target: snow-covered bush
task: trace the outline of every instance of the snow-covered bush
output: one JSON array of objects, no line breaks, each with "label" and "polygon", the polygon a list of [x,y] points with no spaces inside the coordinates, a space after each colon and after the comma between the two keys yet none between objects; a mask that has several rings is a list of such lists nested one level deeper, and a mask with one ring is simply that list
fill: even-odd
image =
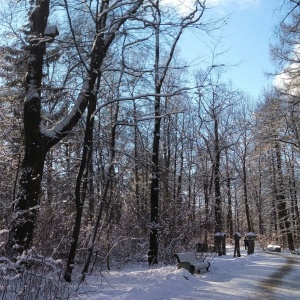
[{"label": "snow-covered bush", "polygon": [[0,299],[12,300],[15,299],[27,300],[40,299],[46,300],[61,299],[69,299],[71,295],[71,287],[63,280],[61,275],[62,269],[62,265],[60,260],[54,260],[51,258],[47,258],[37,254],[34,248],[20,255],[14,262],[5,257],[0,257]]}]

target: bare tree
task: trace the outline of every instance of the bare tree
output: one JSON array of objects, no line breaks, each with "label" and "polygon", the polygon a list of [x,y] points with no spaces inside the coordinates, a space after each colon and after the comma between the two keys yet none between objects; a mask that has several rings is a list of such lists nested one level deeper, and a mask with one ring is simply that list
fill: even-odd
[{"label": "bare tree", "polygon": [[[152,11],[154,19],[151,25],[154,31],[155,41],[154,75],[155,92],[154,105],[154,124],[152,148],[152,159],[151,163],[152,167],[152,172],[150,194],[150,210],[151,214],[150,221],[150,248],[148,254],[149,265],[156,264],[158,263],[158,239],[159,223],[158,219],[159,205],[159,183],[160,177],[159,162],[160,142],[161,120],[162,113],[161,112],[161,91],[169,69],[178,43],[185,29],[196,25],[203,16],[205,9],[205,1],[196,1],[194,6],[188,14],[180,18],[177,24],[170,20],[163,20],[162,15],[162,7],[159,0],[152,3]],[[175,27],[176,32],[171,33],[172,39],[170,42],[170,48],[165,56],[166,58],[164,62],[162,61],[161,46],[161,36],[163,31],[170,30],[171,27],[172,31]]]},{"label": "bare tree", "polygon": [[[31,246],[39,207],[39,195],[45,158],[48,151],[68,134],[77,123],[89,102],[97,93],[96,81],[99,76],[101,66],[109,48],[121,26],[137,12],[143,1],[134,1],[130,4],[119,1],[110,8],[109,1],[95,1],[96,13],[96,29],[92,47],[88,56],[88,62],[84,61],[78,48],[78,53],[86,69],[81,90],[70,113],[51,129],[45,127],[42,120],[43,74],[44,59],[47,43],[53,38],[46,36],[51,0],[36,0],[34,9],[30,12],[29,49],[28,69],[26,79],[26,96],[24,102],[24,118],[25,152],[21,171],[20,186],[11,223],[9,240],[7,246],[7,251],[11,255],[17,250],[18,254],[27,249]],[[64,5],[68,8],[68,1],[64,0]],[[111,14],[115,16],[112,20],[108,18]],[[124,10],[119,10],[120,6],[124,6]],[[66,12],[69,19],[72,17]]]}]

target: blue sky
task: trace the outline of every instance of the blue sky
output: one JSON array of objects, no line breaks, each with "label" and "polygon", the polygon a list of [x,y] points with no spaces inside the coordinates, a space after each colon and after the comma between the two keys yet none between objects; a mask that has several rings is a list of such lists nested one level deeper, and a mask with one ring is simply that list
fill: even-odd
[{"label": "blue sky", "polygon": [[[224,63],[229,66],[224,78],[232,81],[235,86],[246,92],[255,99],[260,95],[263,89],[272,79],[268,78],[264,73],[274,71],[274,67],[271,61],[269,51],[270,42],[275,40],[274,30],[274,26],[278,25],[284,13],[280,8],[284,0],[208,0],[208,6],[215,7],[208,12],[212,17],[217,18],[228,16],[228,21],[226,26],[214,34],[216,37],[220,37],[216,52],[226,52],[218,57],[216,63]],[[205,37],[199,33],[195,32],[188,32],[186,35],[181,47],[183,56],[190,62],[196,59],[200,62],[205,60],[208,64],[211,60],[211,51],[209,51],[205,41]],[[174,2],[181,0],[168,0]],[[213,44],[210,41],[210,48]],[[183,3],[187,4],[187,0]],[[186,47],[187,43],[190,46]]]}]

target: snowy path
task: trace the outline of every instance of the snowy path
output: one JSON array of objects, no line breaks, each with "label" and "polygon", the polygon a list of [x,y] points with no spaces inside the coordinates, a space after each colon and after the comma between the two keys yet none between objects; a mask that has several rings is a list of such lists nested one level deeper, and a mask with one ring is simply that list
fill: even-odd
[{"label": "snowy path", "polygon": [[[259,256],[249,257],[245,256],[239,259],[233,259],[231,262],[232,266],[232,270],[224,270],[212,271],[212,274],[207,274],[204,285],[194,291],[188,296],[177,297],[169,298],[173,300],[186,300],[207,299],[220,300],[229,299],[233,300],[237,299],[250,300],[285,300],[289,299],[300,300],[300,261],[299,257],[289,255],[271,254],[259,250]],[[225,258],[217,258],[215,263],[225,261],[229,262],[231,259],[227,257]],[[240,261],[242,268],[234,265]],[[230,264],[223,265],[230,268]],[[244,263],[241,259],[247,260]]]},{"label": "snowy path", "polygon": [[297,257],[293,258],[289,256],[284,256],[286,260],[282,265],[282,266],[275,270],[267,279],[263,280],[260,284],[260,291],[257,295],[256,299],[268,300],[269,299],[286,299],[287,296],[295,297],[295,299],[300,299],[299,290],[299,283],[300,279],[299,276],[299,272],[297,272],[297,275],[293,276],[293,273],[298,270],[295,269],[300,268],[300,261]]},{"label": "snowy path", "polygon": [[194,300],[202,299],[223,300],[300,300],[300,256],[291,255],[287,252],[278,254],[269,254],[257,248],[253,255],[247,255],[246,251],[242,249],[242,256],[238,258],[233,258],[233,249],[229,248],[226,256],[216,257],[212,260],[210,270],[199,275],[193,276],[183,269],[178,270],[175,265],[166,267],[160,266],[149,268],[147,263],[126,266],[118,271],[102,272],[103,279],[96,275],[90,277],[86,285],[74,299],[87,300]]}]

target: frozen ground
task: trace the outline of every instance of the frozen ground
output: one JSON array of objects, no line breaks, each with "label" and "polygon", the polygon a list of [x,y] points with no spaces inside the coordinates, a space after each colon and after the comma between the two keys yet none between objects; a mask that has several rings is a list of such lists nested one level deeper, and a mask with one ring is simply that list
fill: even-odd
[{"label": "frozen ground", "polygon": [[205,299],[223,300],[226,299],[254,299],[269,300],[283,299],[287,300],[294,299],[300,299],[300,256],[296,255],[291,255],[287,252],[283,252],[279,254],[273,254],[267,253],[262,250],[256,249],[253,255],[246,255],[246,251],[242,251],[240,258],[233,258],[232,249],[227,249],[227,256],[215,257],[211,262],[211,266],[209,272],[203,272],[203,274],[192,276],[185,269],[177,270],[176,265],[166,267],[158,266],[150,268],[144,263],[137,265],[130,265],[118,271],[102,272],[102,276],[90,276],[85,286],[81,288],[80,293],[77,299],[92,300],[124,299],[131,300],[154,300]]}]

